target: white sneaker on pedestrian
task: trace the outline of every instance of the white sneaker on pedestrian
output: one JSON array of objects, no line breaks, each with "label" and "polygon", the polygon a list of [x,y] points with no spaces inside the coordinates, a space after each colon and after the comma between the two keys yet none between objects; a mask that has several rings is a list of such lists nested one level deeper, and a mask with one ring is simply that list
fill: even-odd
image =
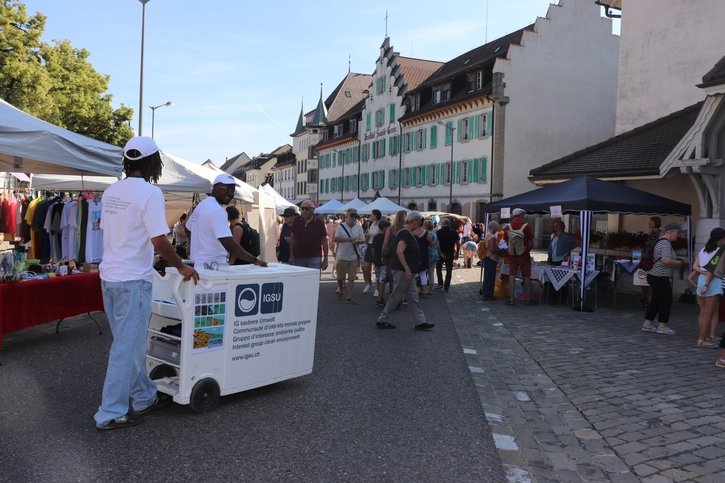
[{"label": "white sneaker on pedestrian", "polygon": [[378,297],[379,296],[379,292],[377,288],[376,288],[373,295],[374,297]]},{"label": "white sneaker on pedestrian", "polygon": [[371,287],[371,286],[372,285],[368,284],[364,287],[363,292],[364,293],[368,293],[370,291]]}]

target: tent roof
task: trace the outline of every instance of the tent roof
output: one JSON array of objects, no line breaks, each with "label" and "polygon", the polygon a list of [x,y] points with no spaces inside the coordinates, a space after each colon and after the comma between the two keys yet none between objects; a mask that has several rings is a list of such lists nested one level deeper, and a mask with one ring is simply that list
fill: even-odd
[{"label": "tent roof", "polygon": [[[161,150],[161,155],[164,166],[161,177],[156,185],[165,193],[208,193],[211,189],[211,183],[218,173],[215,169],[199,165]],[[83,190],[100,191],[104,190],[118,179],[111,176],[92,176],[45,174],[32,176],[31,185],[34,189],[45,190],[79,191]],[[237,179],[235,198],[245,202],[253,203],[255,188]]]},{"label": "tent roof", "polygon": [[486,205],[485,211],[489,213],[499,212],[503,208],[520,208],[533,213],[543,213],[550,212],[550,207],[560,205],[563,212],[587,210],[589,211],[627,214],[672,215],[691,215],[691,205],[682,203],[612,182],[603,181],[589,176],[583,176],[557,184],[553,184],[518,195],[500,200]]},{"label": "tent roof", "polygon": [[0,171],[10,171],[30,173],[65,174],[96,174],[114,176],[120,176],[122,168],[121,148],[101,142],[38,119],[20,110],[0,98]]},{"label": "tent roof", "polygon": [[352,208],[358,210],[358,212],[367,206],[365,202],[356,197],[350,201],[338,207],[333,213],[340,214],[344,213],[347,209]]},{"label": "tent roof", "polygon": [[318,214],[330,214],[335,213],[337,208],[341,207],[343,204],[337,199],[334,198],[320,206],[313,211]]},{"label": "tent roof", "polygon": [[292,207],[299,212],[299,208],[295,205],[287,200],[275,190],[270,184],[265,184],[260,187],[260,191],[266,193],[274,198],[275,206],[275,210],[277,215],[281,215],[286,207]]},{"label": "tent roof", "polygon": [[385,197],[381,197],[376,199],[366,206],[357,210],[361,214],[371,214],[373,209],[377,209],[381,211],[381,213],[385,215],[397,213],[398,211],[403,210],[409,212],[410,210],[398,205],[392,201]]}]

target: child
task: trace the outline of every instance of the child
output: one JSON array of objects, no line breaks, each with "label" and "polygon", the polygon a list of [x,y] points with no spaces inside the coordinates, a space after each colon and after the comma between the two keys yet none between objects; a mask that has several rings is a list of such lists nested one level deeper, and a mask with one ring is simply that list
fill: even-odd
[{"label": "child", "polygon": [[464,263],[466,268],[472,268],[472,260],[475,255],[477,248],[477,244],[476,242],[477,238],[475,233],[469,240],[465,242],[463,246],[464,252]]},{"label": "child", "polygon": [[382,252],[385,235],[390,226],[390,222],[384,218],[378,222],[379,233],[374,237],[370,248],[372,251],[372,261],[375,268],[376,280],[378,297],[376,301],[376,307],[385,307],[385,302],[384,295],[385,291],[385,287],[387,280],[387,267],[382,258]]}]

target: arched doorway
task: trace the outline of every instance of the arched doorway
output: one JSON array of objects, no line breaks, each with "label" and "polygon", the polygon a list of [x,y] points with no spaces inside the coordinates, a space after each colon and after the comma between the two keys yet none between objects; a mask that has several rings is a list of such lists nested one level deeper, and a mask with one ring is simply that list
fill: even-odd
[{"label": "arched doorway", "polygon": [[418,208],[418,207],[417,203],[413,202],[409,202],[406,206],[407,209],[412,210],[417,210]]}]

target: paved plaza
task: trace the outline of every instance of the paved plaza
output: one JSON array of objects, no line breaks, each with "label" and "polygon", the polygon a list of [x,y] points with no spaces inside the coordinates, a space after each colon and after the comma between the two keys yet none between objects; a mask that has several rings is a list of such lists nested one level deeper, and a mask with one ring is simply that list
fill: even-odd
[{"label": "paved plaza", "polygon": [[[66,321],[57,336],[53,324],[6,335],[0,358],[0,457],[4,463],[0,481],[157,481],[205,478],[209,481],[509,481],[513,482],[584,481],[725,481],[724,372],[714,366],[717,350],[695,349],[697,305],[675,304],[672,325],[678,334],[669,336],[641,332],[642,311],[630,296],[620,294],[616,308],[611,305],[611,294],[603,294],[596,312],[579,313],[564,305],[506,306],[501,301],[483,302],[478,295],[479,269],[455,269],[451,290],[422,300],[423,310],[436,327],[432,332],[413,331],[412,311],[404,307],[391,316],[398,329],[384,332],[373,327],[379,311],[358,282],[355,288],[356,307],[338,301],[328,272],[321,283],[315,367],[312,375],[224,398],[215,412],[198,416],[179,404],[146,417],[143,425],[111,434],[95,432],[91,417],[98,403],[110,336],[98,336],[94,323],[84,316]],[[102,326],[107,329],[104,315],[98,314]]]},{"label": "paved plaza", "polygon": [[483,302],[478,295],[479,269],[462,269],[454,271],[455,287],[445,296],[499,453],[510,481],[642,481],[651,483],[673,481],[725,481],[725,384],[725,371],[714,366],[718,350],[695,348],[697,305],[674,303],[671,326],[677,333],[672,336],[641,332],[643,309],[636,305],[634,297],[619,294],[617,307],[611,307],[611,293],[600,295],[601,306],[594,313],[581,313],[562,305],[508,306],[501,301]]}]

